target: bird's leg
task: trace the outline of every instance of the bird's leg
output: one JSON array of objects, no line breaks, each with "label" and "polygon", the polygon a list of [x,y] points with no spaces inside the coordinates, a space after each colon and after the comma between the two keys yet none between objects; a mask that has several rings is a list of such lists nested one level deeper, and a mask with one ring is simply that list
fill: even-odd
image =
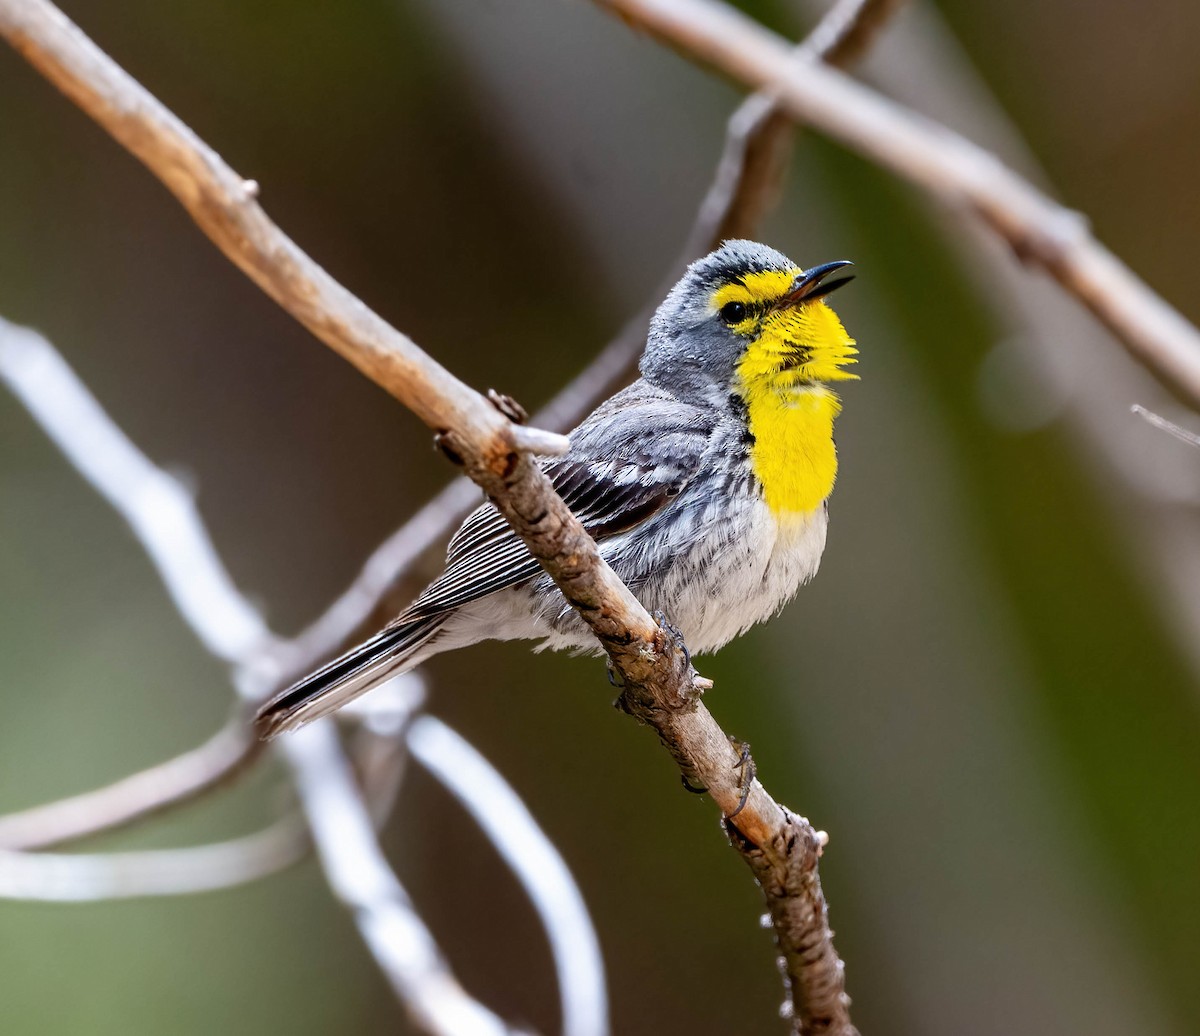
[{"label": "bird's leg", "polygon": [[735,817],[744,809],[756,778],[756,766],[751,756],[749,743],[740,741],[732,736],[728,738],[732,746],[739,751],[739,761],[735,767],[739,772],[738,786],[740,793],[740,797],[737,807],[728,815],[727,820]]}]

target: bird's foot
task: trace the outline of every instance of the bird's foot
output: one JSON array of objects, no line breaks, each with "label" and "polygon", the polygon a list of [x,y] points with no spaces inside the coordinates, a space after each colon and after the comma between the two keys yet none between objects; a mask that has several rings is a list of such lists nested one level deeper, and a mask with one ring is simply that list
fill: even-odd
[{"label": "bird's foot", "polygon": [[691,667],[691,656],[682,633],[679,628],[669,621],[662,610],[658,610],[653,613],[653,617],[658,625],[668,636],[676,648],[683,654],[685,665]]},{"label": "bird's foot", "polygon": [[667,619],[665,613],[660,610],[654,613],[653,617],[672,645],[681,656],[688,679],[681,693],[681,700],[688,705],[693,705],[699,701],[705,691],[712,688],[712,681],[699,676],[692,664],[692,658],[683,635],[679,628]]},{"label": "bird's foot", "polygon": [[681,774],[681,783],[686,791],[692,794],[705,794],[709,791],[706,786],[693,783],[689,778],[687,774]]},{"label": "bird's foot", "polygon": [[739,770],[738,785],[740,796],[738,805],[732,812],[728,814],[727,819],[734,819],[745,807],[756,778],[756,767],[750,753],[750,744],[729,736],[730,743],[739,753],[739,760],[734,769]]}]

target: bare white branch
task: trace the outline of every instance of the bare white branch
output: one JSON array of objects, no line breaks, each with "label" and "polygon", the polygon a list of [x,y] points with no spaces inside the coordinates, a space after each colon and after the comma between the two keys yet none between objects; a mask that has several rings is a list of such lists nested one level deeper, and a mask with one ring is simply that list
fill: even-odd
[{"label": "bare white branch", "polygon": [[550,942],[562,994],[564,1036],[604,1036],[608,1031],[607,1001],[602,955],[586,905],[563,859],[519,797],[487,760],[467,741],[437,718],[426,715],[414,721],[408,731],[408,745],[414,757],[456,797],[492,842],[521,883],[539,915]]},{"label": "bare white branch", "polygon": [[209,740],[189,752],[103,787],[82,794],[0,817],[0,849],[32,850],[74,840],[139,821],[192,798],[241,771],[261,754],[264,746],[249,731],[247,718],[240,712]]},{"label": "bare white branch", "polygon": [[128,523],[156,567],[178,610],[212,654],[235,663],[268,645],[274,639],[258,613],[236,589],[201,524],[194,502],[181,484],[152,463],[109,418],[61,356],[42,335],[0,318],[0,376],[77,470]]},{"label": "bare white branch", "polygon": [[1200,448],[1200,434],[1190,431],[1152,411],[1140,405],[1136,404],[1131,407],[1133,413],[1137,414],[1154,426],[1164,431],[1183,442]]},{"label": "bare white branch", "polygon": [[382,855],[368,814],[356,805],[362,800],[330,722],[315,723],[283,741],[282,748],[292,765],[297,787],[326,876],[335,895],[351,910],[363,938],[391,984],[418,1024],[428,1031],[465,1036],[506,1036],[514,1032],[498,1017],[467,995],[453,978],[429,932],[415,912],[406,893]]},{"label": "bare white branch", "polygon": [[309,849],[308,829],[298,816],[289,816],[254,834],[222,842],[187,848],[93,854],[27,853],[0,849],[0,894],[1,898],[55,902],[74,902],[193,894],[238,886],[273,874],[298,861]]},{"label": "bare white branch", "polygon": [[[0,320],[0,374],[81,474],[126,518],[153,560],[185,619],[208,649],[235,664],[234,681],[240,697],[253,703],[285,677],[278,663],[289,647],[271,633],[228,576],[191,499],[128,440],[48,341],[36,333]],[[437,1036],[483,1036],[516,1032],[461,989],[381,851],[368,809],[329,721],[280,742],[278,748],[289,763],[307,822],[331,887],[352,912],[361,934],[394,990],[419,1024]],[[248,839],[189,849],[91,855],[0,852],[0,897],[49,900],[80,900],[182,893],[228,887],[278,870],[305,851],[308,841],[289,833],[280,824]],[[564,1015],[576,1019],[591,1011],[602,1025],[578,1033],[604,1034],[605,985],[595,937],[578,891],[558,857],[547,873],[548,889],[530,892],[545,923],[547,903],[565,903],[566,919],[549,918],[548,932],[563,983]],[[410,676],[376,704],[406,716],[421,701]],[[40,808],[60,833],[79,822],[79,800],[68,800],[55,815],[53,806]],[[195,761],[185,756],[166,764],[179,784],[196,783]],[[121,783],[139,799],[152,792],[141,773]],[[493,771],[485,795],[517,799]],[[564,929],[583,945],[569,960],[561,956]],[[110,805],[117,785],[94,793]],[[538,877],[526,866],[521,879],[537,884]],[[597,970],[589,977],[580,972],[587,965]]]}]

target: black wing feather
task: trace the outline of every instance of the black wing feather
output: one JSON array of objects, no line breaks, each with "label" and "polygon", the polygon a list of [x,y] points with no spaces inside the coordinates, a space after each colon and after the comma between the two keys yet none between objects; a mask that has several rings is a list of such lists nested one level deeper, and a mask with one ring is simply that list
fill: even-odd
[{"label": "black wing feather", "polygon": [[[572,453],[546,465],[545,471],[568,505],[597,539],[615,535],[644,522],[682,492],[700,468],[712,427],[711,417],[698,409],[685,406],[659,390],[640,383],[610,399],[572,434]],[[450,543],[446,570],[405,613],[380,633],[284,691],[258,712],[259,735],[269,737],[330,712],[370,689],[394,670],[409,663],[414,653],[436,636],[449,610],[535,576],[540,568],[498,512],[488,503],[469,516]]]},{"label": "black wing feather", "polygon": [[[615,397],[572,434],[572,453],[544,465],[546,473],[565,502],[597,541],[629,530],[650,518],[682,491],[697,472],[713,425],[706,414],[659,393],[645,399],[632,400]],[[470,515],[449,543],[446,569],[401,618],[439,614],[536,576],[541,568],[496,509],[489,502]]]}]

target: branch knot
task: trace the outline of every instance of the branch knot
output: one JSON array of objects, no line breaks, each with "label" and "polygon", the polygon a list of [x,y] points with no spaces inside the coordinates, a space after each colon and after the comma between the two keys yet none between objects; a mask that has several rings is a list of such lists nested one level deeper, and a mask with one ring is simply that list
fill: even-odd
[{"label": "branch knot", "polygon": [[511,396],[501,393],[494,389],[488,388],[487,393],[487,398],[499,412],[516,424],[521,425],[527,424],[529,417],[527,410]]}]

